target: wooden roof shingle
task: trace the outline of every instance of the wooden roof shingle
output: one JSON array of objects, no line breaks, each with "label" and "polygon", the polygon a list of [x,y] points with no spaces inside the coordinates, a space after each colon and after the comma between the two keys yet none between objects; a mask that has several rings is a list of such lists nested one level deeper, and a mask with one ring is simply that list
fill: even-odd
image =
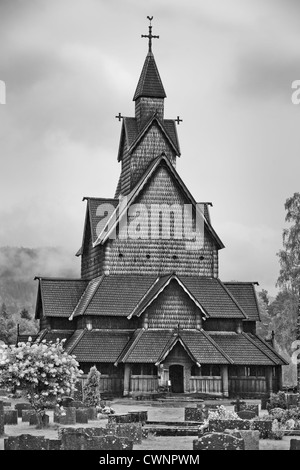
[{"label": "wooden roof shingle", "polygon": [[260,316],[258,304],[255,290],[254,283],[250,282],[249,283],[245,282],[224,282],[224,284],[234,297],[247,315],[248,319],[252,321],[260,321]]},{"label": "wooden roof shingle", "polygon": [[134,96],[133,101],[137,100],[140,97],[161,98],[165,98],[166,94],[163,86],[157,66],[154,57],[153,53],[149,52],[146,57],[141,73]]}]

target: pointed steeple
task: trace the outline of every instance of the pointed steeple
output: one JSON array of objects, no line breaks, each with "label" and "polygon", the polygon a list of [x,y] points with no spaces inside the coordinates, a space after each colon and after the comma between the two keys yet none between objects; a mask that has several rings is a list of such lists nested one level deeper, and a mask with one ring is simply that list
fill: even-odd
[{"label": "pointed steeple", "polygon": [[133,99],[135,102],[139,97],[158,98],[165,98],[166,94],[161,80],[155,60],[152,52],[148,52],[144,64],[139,80]]},{"label": "pointed steeple", "polygon": [[152,51],[152,38],[158,39],[160,37],[152,35],[152,27],[151,22],[154,16],[147,16],[150,22],[149,29],[149,34],[142,34],[142,38],[148,38],[148,51],[140,77],[134,94],[133,101],[135,101],[135,116],[137,120],[138,129],[141,129],[153,115],[155,113],[162,122],[164,118],[164,98],[166,98],[166,94],[164,89]]}]

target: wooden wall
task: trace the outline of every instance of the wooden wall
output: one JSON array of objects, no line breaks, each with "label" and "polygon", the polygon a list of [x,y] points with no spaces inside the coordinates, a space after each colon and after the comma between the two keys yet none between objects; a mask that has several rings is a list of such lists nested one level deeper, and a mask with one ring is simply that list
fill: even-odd
[{"label": "wooden wall", "polygon": [[182,329],[187,328],[192,329],[197,328],[197,317],[200,324],[201,322],[201,312],[187,294],[178,285],[177,280],[172,280],[168,286],[164,290],[157,299],[155,299],[145,312],[143,315],[148,314],[148,328],[164,328],[169,329],[176,328],[179,322]]},{"label": "wooden wall", "polygon": [[181,345],[177,343],[172,350],[163,363],[163,369],[169,368],[169,366],[175,364],[182,365],[184,368],[184,392],[187,393],[190,391],[190,387],[191,369],[193,362],[187,354]]},{"label": "wooden wall", "polygon": [[[102,272],[106,272],[110,274],[145,274],[154,273],[158,275],[169,273],[174,271],[180,275],[209,276],[218,277],[218,251],[215,243],[208,231],[204,229],[204,236],[196,242],[189,242],[183,235],[192,238],[193,234],[187,227],[181,238],[172,238],[172,229],[168,232],[169,238],[163,238],[162,232],[157,234],[151,230],[151,212],[139,217],[141,232],[134,233],[129,230],[129,237],[126,238],[126,232],[122,229],[117,240],[109,240],[105,245],[105,254],[101,260],[102,268],[95,266],[84,270],[85,276],[98,275]],[[150,210],[150,204],[176,204],[180,207],[189,202],[180,192],[178,187],[166,168],[162,167],[157,170],[153,178],[146,186],[136,202],[144,205]],[[85,258],[96,258],[95,249],[90,249],[90,254],[84,255]],[[129,219],[128,226],[133,218]]]},{"label": "wooden wall", "polygon": [[142,129],[145,124],[154,114],[156,112],[159,119],[162,120],[164,119],[164,98],[159,98],[139,97],[135,102],[135,116],[138,122],[139,129]]}]

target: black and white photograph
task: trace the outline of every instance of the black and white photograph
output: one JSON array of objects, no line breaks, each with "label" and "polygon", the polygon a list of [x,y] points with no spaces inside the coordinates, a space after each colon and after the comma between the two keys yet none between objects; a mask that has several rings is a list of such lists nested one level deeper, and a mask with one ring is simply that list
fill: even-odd
[{"label": "black and white photograph", "polygon": [[[300,1],[293,0],[0,0],[0,451],[47,450],[50,457],[68,449],[75,465],[78,450],[88,451],[80,457],[85,464],[127,466],[201,464],[201,450],[300,450],[300,99]],[[0,463],[8,455],[0,453]]]}]

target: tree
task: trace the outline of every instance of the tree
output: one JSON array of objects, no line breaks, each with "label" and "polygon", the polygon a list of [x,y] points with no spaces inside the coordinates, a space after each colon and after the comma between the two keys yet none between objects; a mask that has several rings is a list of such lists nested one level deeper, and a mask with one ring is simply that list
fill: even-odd
[{"label": "tree", "polygon": [[[300,340],[300,193],[294,193],[294,195],[286,200],[285,204],[286,214],[285,220],[290,224],[289,228],[283,230],[283,250],[280,250],[278,254],[280,263],[280,272],[278,280],[278,285],[288,293],[290,293],[296,297],[297,306],[296,311],[296,318],[294,323],[296,331],[296,337],[295,339]],[[298,386],[298,390],[300,393],[300,364],[298,360],[297,366]],[[291,308],[286,314],[285,319],[292,316],[295,309]],[[293,306],[295,304],[291,302]]]},{"label": "tree", "polygon": [[74,356],[70,355],[64,351],[63,346],[64,339],[55,343],[43,341],[36,344],[30,341],[26,343],[20,343],[16,346],[14,345],[6,346],[4,354],[0,360],[0,387],[5,387],[11,391],[15,391],[17,388],[22,390],[37,414],[38,423],[38,427],[42,427],[47,403],[51,398],[57,401],[63,396],[70,395],[75,389],[75,385],[82,371],[79,370],[79,365]]},{"label": "tree", "polygon": [[100,393],[100,381],[101,373],[97,370],[96,366],[92,366],[94,367],[91,367],[87,377],[87,380],[84,386],[84,404],[88,406],[93,406],[95,407],[100,406],[100,402],[101,398]]},{"label": "tree", "polygon": [[0,316],[0,340],[4,341],[7,344],[14,341],[14,334],[16,327],[16,325],[12,315],[8,310],[5,303],[3,303],[1,307]]},{"label": "tree", "polygon": [[285,204],[286,214],[285,221],[289,223],[290,227],[283,230],[283,249],[278,252],[280,267],[280,272],[277,284],[282,288],[289,289],[295,292],[299,295],[300,291],[300,193],[294,193],[294,195],[286,200]]},{"label": "tree", "polygon": [[22,319],[31,320],[31,318],[32,318],[30,314],[26,308],[23,308],[20,313],[20,316]]}]

